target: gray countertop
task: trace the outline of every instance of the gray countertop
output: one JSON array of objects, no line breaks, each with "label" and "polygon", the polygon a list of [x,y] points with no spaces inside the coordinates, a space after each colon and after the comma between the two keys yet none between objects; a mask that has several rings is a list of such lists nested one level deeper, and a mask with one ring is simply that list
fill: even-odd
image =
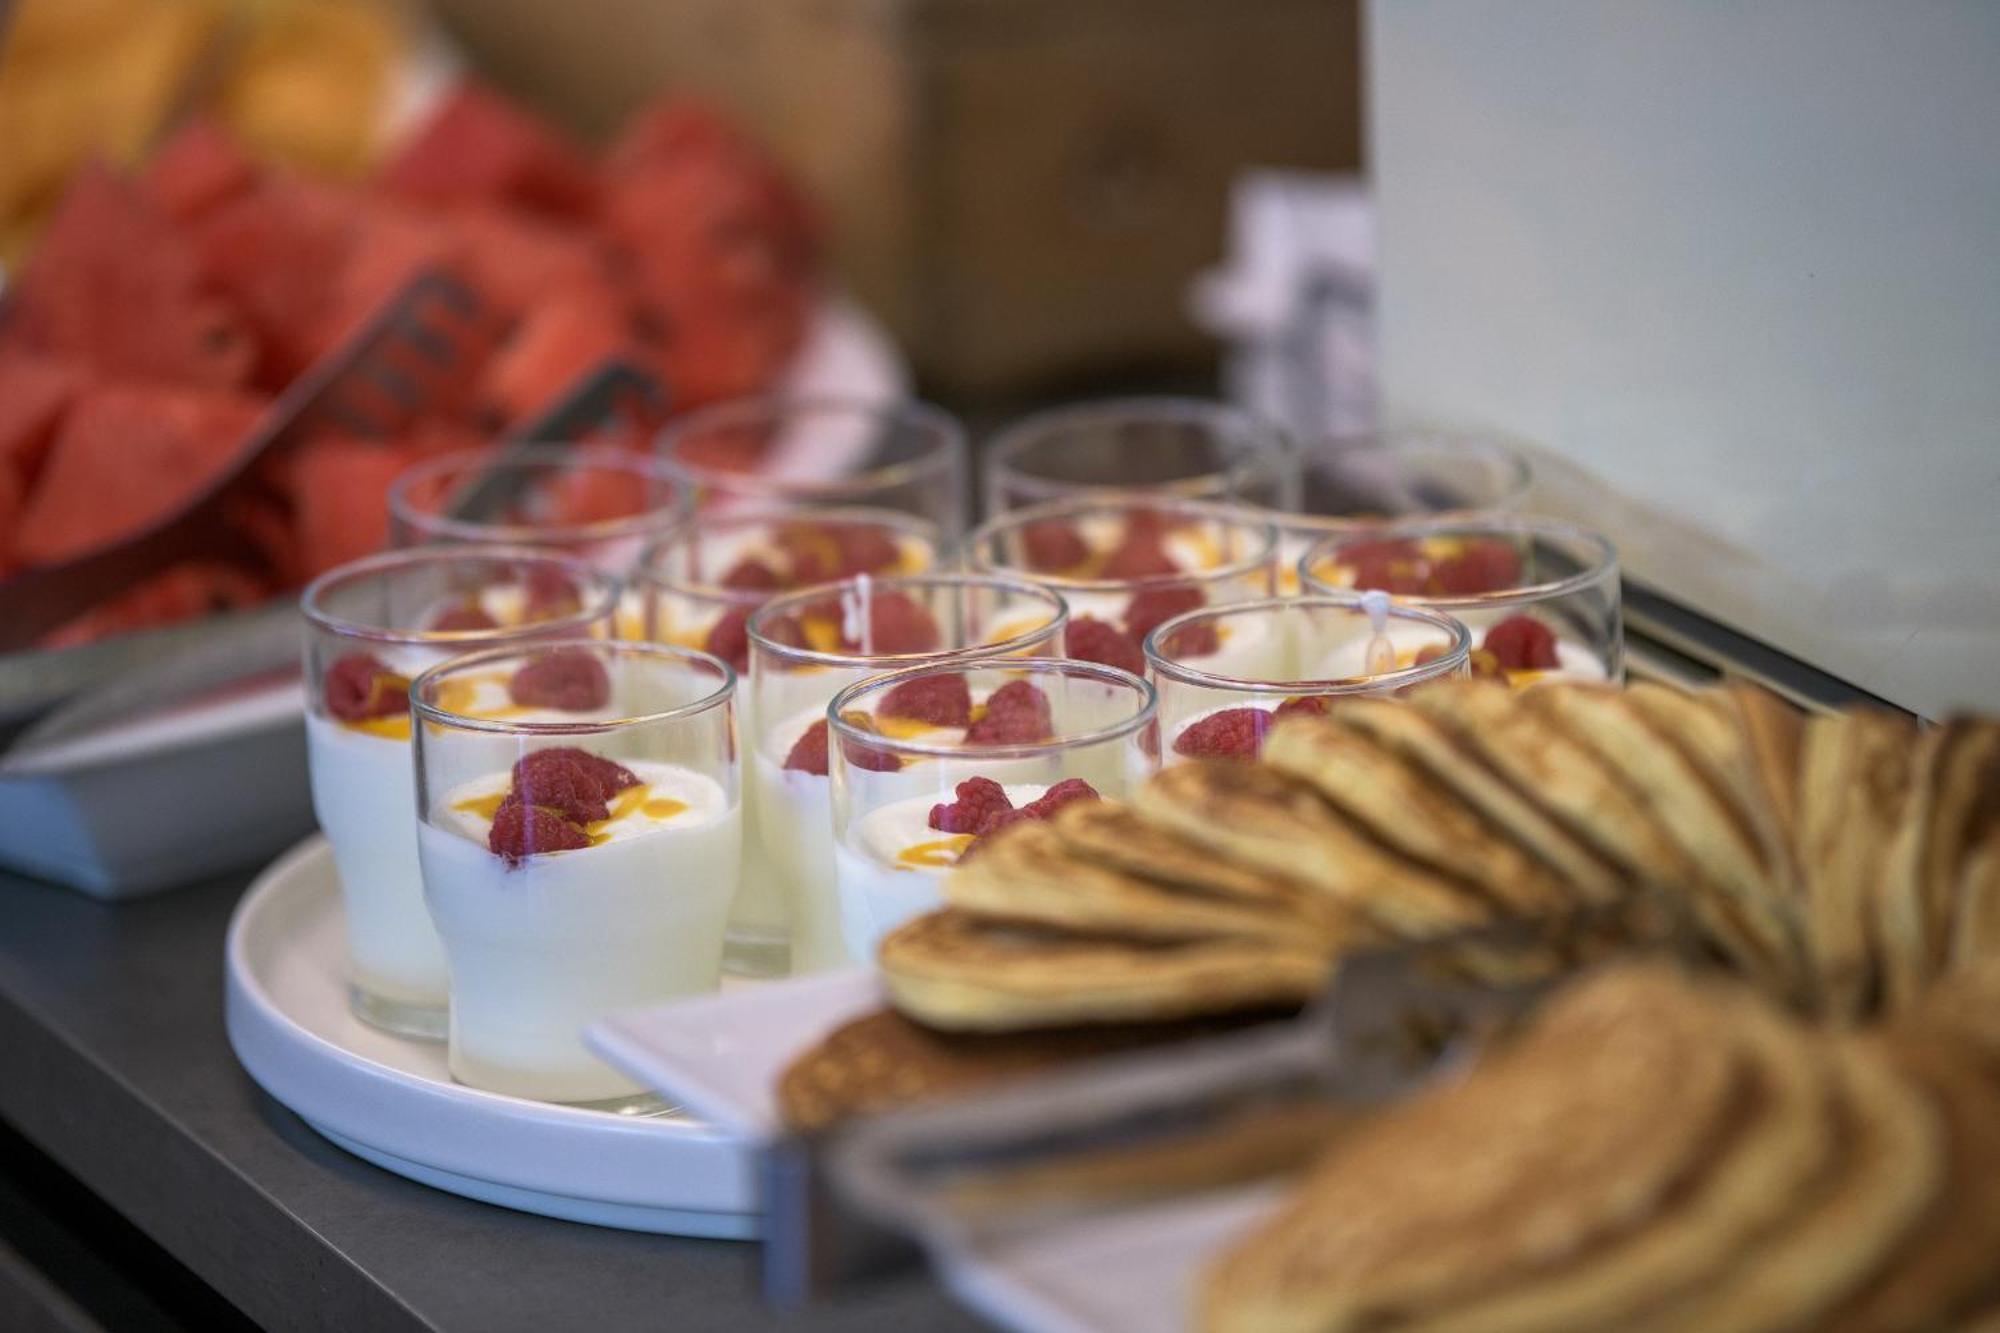
[{"label": "gray countertop", "polygon": [[425,1188],[346,1155],[261,1092],[237,1066],[223,1028],[222,944],[229,913],[250,876],[242,874],[152,898],[108,906],[48,885],[0,874],[0,1116],[258,1324],[280,1329],[475,1330],[598,1328],[903,1330],[976,1328],[922,1277],[903,1278],[810,1311],[779,1316],[759,1303],[755,1246],[625,1233],[509,1212]]}]

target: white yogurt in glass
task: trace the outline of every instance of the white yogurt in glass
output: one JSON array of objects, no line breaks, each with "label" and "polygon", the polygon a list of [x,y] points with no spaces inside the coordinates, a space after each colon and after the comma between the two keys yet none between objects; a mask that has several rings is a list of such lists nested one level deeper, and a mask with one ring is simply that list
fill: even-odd
[{"label": "white yogurt in glass", "polygon": [[[930,827],[929,816],[938,798],[929,795],[888,802],[861,815],[834,853],[841,933],[850,956],[872,963],[880,939],[905,921],[942,905],[942,880],[972,837],[945,833]],[[1009,783],[1003,787],[1011,803],[1017,808],[1040,798],[1051,784]]]},{"label": "white yogurt in glass", "polygon": [[580,1035],[589,1024],[612,1012],[715,989],[719,978],[724,927],[741,849],[741,818],[720,783],[674,764],[627,763],[643,785],[613,798],[611,819],[591,827],[596,846],[529,856],[512,865],[488,849],[489,803],[511,785],[506,770],[450,790],[418,835],[426,899],[449,961],[451,982],[450,1065],[454,1077],[472,1086],[542,1101],[593,1102],[632,1096],[642,1090],[585,1050]]}]

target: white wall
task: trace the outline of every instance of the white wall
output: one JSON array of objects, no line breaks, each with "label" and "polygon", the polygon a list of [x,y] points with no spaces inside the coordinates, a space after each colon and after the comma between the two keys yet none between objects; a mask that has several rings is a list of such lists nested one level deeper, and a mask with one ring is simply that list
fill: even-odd
[{"label": "white wall", "polygon": [[[2000,0],[1373,0],[1369,14],[1374,169],[1380,201],[1384,392],[1392,414],[1498,424],[1544,442],[1656,516],[1571,496],[1550,505],[1596,509],[1627,549],[1633,572],[1902,703],[1934,713],[1962,703],[2000,709]],[[1713,541],[1689,541],[1676,524],[1692,524]]]}]

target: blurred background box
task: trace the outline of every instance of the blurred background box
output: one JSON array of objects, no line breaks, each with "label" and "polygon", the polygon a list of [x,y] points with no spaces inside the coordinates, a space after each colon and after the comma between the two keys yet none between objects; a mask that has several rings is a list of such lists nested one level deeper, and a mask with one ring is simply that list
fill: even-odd
[{"label": "blurred background box", "polygon": [[481,69],[586,134],[602,134],[648,94],[668,85],[711,96],[761,133],[823,200],[833,219],[841,275],[892,328],[929,384],[958,393],[1002,392],[1211,364],[1216,348],[1185,315],[1187,280],[1221,256],[1229,183],[1244,164],[1354,169],[1362,158],[1360,40],[1357,0],[601,0],[584,10],[537,0],[439,0],[438,9]]}]

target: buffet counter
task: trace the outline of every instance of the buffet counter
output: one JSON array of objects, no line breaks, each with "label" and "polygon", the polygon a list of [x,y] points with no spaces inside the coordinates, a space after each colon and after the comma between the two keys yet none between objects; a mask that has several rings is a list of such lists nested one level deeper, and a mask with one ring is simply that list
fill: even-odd
[{"label": "buffet counter", "polygon": [[[275,1329],[539,1329],[583,1326],[748,1329],[778,1321],[755,1293],[757,1249],[751,1245],[626,1233],[510,1212],[426,1188],[364,1163],[322,1139],[256,1087],[233,1058],[223,1030],[223,942],[230,912],[251,876],[246,872],[115,908],[24,878],[0,874],[0,1118],[183,1266],[194,1281],[167,1284],[175,1294],[201,1283],[259,1325]],[[101,1281],[99,1259],[118,1267],[130,1261],[114,1252],[38,1266],[0,1248],[0,1324],[84,1329]],[[783,1321],[798,1329],[976,1328],[922,1278],[911,1277]],[[60,1292],[87,1280],[80,1310]],[[185,1322],[214,1326],[205,1312]]]}]

